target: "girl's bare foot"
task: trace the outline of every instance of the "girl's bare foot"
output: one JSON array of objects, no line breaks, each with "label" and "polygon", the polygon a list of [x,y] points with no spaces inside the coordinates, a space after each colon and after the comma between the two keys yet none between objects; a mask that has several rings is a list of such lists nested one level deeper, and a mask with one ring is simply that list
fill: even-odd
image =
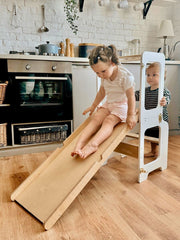
[{"label": "girl's bare foot", "polygon": [[73,157],[79,153],[77,151],[73,151],[72,153],[71,151],[71,156]]},{"label": "girl's bare foot", "polygon": [[93,153],[97,151],[98,147],[98,146],[92,144],[88,144],[79,152],[79,156],[84,159],[86,158]]},{"label": "girl's bare foot", "polygon": [[70,153],[72,154],[71,155],[72,157],[76,155],[80,155],[81,151],[81,149],[85,146],[85,142],[79,142],[75,147],[74,151]]},{"label": "girl's bare foot", "polygon": [[81,158],[82,152],[79,148],[79,150],[76,150],[72,152],[71,151],[71,155],[72,157],[76,156],[80,156]]}]

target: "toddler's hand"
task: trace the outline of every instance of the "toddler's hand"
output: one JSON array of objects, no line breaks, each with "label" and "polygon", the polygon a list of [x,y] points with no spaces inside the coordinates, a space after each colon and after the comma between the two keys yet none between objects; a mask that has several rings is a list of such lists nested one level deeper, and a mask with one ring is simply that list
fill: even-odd
[{"label": "toddler's hand", "polygon": [[167,104],[166,99],[164,96],[160,101],[160,105],[163,106],[165,106]]},{"label": "toddler's hand", "polygon": [[131,129],[135,126],[137,122],[136,115],[128,115],[126,121],[129,126]]},{"label": "toddler's hand", "polygon": [[94,113],[95,107],[92,106],[90,107],[85,110],[84,109],[83,115],[88,114],[86,113],[90,112],[89,115],[92,115],[93,111]]}]

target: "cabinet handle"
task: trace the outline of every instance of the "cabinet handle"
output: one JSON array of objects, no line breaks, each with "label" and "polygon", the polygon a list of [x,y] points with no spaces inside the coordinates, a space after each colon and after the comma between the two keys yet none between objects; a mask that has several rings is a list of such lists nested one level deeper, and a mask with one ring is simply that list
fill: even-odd
[{"label": "cabinet handle", "polygon": [[29,76],[15,76],[15,79],[20,80],[32,79],[33,80],[67,80],[67,77],[43,77]]},{"label": "cabinet handle", "polygon": [[82,66],[83,67],[84,66],[89,67],[91,66],[87,63],[72,63],[72,66]]}]

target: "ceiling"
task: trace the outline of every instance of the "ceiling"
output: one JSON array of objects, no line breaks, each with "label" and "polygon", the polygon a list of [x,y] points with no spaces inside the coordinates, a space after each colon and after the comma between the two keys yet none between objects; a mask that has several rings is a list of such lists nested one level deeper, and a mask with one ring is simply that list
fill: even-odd
[{"label": "ceiling", "polygon": [[[168,7],[173,5],[178,2],[180,3],[180,1],[178,0],[154,0],[152,3],[152,4],[157,6]],[[133,2],[137,3],[139,1],[137,0],[128,0],[129,2]],[[147,2],[149,0],[142,0],[143,2]]]}]

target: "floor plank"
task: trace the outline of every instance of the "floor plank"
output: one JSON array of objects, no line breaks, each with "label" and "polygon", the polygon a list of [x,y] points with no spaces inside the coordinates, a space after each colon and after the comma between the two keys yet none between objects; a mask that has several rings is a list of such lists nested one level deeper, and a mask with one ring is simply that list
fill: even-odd
[{"label": "floor plank", "polygon": [[42,224],[17,204],[10,201],[10,195],[52,152],[35,153],[9,157],[0,157],[0,239],[11,240],[17,240],[21,239],[26,240],[47,240],[51,239],[56,240],[142,240],[176,240],[180,239],[180,169],[179,161],[180,157],[180,136],[171,136],[169,140],[168,159],[168,168],[163,171],[154,171],[148,176],[148,180],[141,183],[137,183],[138,173],[138,160],[131,157],[123,157],[119,154],[113,154],[106,165],[101,168],[86,186],[60,219],[57,222],[52,229],[45,231]]}]

